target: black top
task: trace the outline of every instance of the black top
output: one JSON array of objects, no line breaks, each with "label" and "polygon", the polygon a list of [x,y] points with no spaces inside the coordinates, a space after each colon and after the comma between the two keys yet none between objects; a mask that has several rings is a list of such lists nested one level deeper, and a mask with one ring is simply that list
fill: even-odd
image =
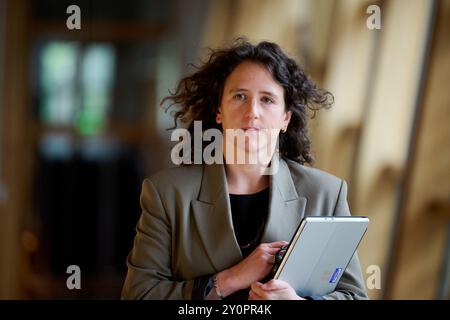
[{"label": "black top", "polygon": [[[234,230],[237,241],[241,249],[242,254],[245,259],[260,243],[265,225],[268,211],[269,201],[269,188],[267,188],[255,194],[230,194],[230,201],[232,216]],[[193,299],[204,299],[213,287],[213,275],[208,275],[196,279],[194,285],[192,295]],[[239,291],[225,298],[227,299],[248,299],[248,289]]]},{"label": "black top", "polygon": [[259,245],[265,224],[265,219],[267,215],[269,199],[269,187],[257,193],[241,195],[234,194],[230,194],[230,200],[234,231],[238,243],[244,258],[246,257]]}]

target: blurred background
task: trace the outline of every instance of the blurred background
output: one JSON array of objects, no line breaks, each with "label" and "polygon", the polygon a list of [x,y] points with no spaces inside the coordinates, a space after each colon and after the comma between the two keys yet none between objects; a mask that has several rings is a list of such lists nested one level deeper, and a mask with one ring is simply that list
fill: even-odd
[{"label": "blurred background", "polygon": [[[253,42],[266,40],[278,42],[318,84],[335,94],[335,105],[331,110],[318,113],[310,126],[317,167],[346,179],[349,185],[349,202],[352,214],[369,216],[372,224],[358,250],[370,297],[374,299],[450,299],[450,40],[450,0],[395,0],[375,1],[353,0],[147,0],[105,1],[0,0],[0,299],[118,299],[126,272],[125,259],[132,246],[135,226],[140,213],[139,196],[142,178],[170,165],[170,118],[158,104],[182,76],[193,70],[189,63],[197,64],[208,52],[206,48],[227,45],[236,36],[245,36]],[[68,265],[79,265],[82,273],[81,290],[67,290]],[[65,12],[73,3],[80,7],[81,29],[69,30],[65,24],[73,12]],[[373,13],[366,10],[371,4],[381,8],[381,29],[368,29],[367,21]]]}]

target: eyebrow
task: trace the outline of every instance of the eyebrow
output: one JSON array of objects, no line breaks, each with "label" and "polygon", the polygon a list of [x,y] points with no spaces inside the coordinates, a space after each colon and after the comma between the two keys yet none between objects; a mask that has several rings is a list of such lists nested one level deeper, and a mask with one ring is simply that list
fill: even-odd
[{"label": "eyebrow", "polygon": [[[242,88],[237,88],[229,90],[229,93],[238,92],[248,92],[249,90]],[[270,91],[260,91],[259,93],[267,94],[268,95],[275,98],[279,98],[277,97],[279,96],[274,93]]]}]

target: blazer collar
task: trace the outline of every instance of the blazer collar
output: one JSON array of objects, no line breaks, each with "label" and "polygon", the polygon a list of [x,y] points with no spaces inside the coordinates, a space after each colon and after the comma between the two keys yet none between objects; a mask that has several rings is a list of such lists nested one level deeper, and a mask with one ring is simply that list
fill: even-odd
[{"label": "blazer collar", "polygon": [[[193,213],[203,244],[216,271],[220,271],[237,263],[243,258],[234,232],[224,164],[203,165],[203,173],[201,186],[197,199],[193,200],[192,205]],[[270,178],[270,191],[269,210],[263,235],[262,242],[270,242],[282,240],[289,241],[295,231],[297,226],[304,214],[307,199],[298,195],[287,163],[280,159],[278,171]]]}]

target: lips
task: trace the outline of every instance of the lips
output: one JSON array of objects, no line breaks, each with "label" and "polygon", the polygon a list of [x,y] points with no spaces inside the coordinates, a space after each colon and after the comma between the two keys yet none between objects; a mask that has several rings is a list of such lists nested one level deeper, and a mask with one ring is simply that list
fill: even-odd
[{"label": "lips", "polygon": [[259,131],[259,128],[253,127],[243,127],[242,130],[246,131],[244,132],[251,131]]}]

